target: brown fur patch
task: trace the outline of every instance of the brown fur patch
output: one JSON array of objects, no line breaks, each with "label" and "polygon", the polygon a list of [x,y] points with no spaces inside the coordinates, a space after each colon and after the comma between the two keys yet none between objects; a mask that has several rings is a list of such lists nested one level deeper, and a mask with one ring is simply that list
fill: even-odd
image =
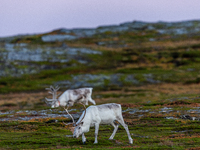
[{"label": "brown fur patch", "polygon": [[72,90],[74,96],[75,95],[80,95],[81,94],[81,90],[79,89],[74,89],[76,90]]}]

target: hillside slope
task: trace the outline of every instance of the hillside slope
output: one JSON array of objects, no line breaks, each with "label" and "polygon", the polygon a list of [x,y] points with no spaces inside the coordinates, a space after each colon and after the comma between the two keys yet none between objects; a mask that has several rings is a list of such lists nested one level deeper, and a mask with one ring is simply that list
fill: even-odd
[{"label": "hillside slope", "polygon": [[174,23],[163,22],[151,23],[134,21],[112,26],[103,26],[92,29],[59,29],[48,33],[35,35],[25,35],[3,38],[0,39],[0,58],[1,62],[0,71],[0,82],[1,88],[0,92],[5,93],[13,91],[21,91],[42,89],[49,84],[58,84],[66,88],[76,88],[86,86],[91,86],[99,89],[120,88],[126,86],[135,86],[148,84],[169,83],[200,83],[199,73],[200,53],[200,21],[172,22]]},{"label": "hillside slope", "polygon": [[[97,27],[96,29],[59,29],[48,33],[35,35],[23,35],[4,38],[0,38],[0,129],[1,133],[0,140],[0,149],[30,149],[30,144],[32,149],[112,149],[195,149],[199,149],[200,135],[200,95],[200,25],[200,21],[191,21],[170,23],[166,22],[150,23],[134,21],[118,25]],[[99,144],[93,144],[95,130],[93,126],[89,132],[85,134],[87,138],[86,144],[82,144],[81,138],[77,139],[73,138],[69,126],[64,125],[63,122],[68,123],[72,121],[62,107],[52,109],[48,107],[44,100],[45,97],[51,98],[51,95],[44,89],[51,85],[60,85],[60,91],[64,91],[70,88],[89,87],[93,87],[92,97],[98,105],[105,103],[119,103],[122,107],[123,118],[128,126],[131,135],[134,140],[132,145],[128,143],[127,135],[123,127],[119,127],[114,140],[107,140],[113,131],[113,127],[108,125],[101,125],[99,131],[98,140]],[[69,111],[77,120],[83,111],[82,105],[75,104]]]}]

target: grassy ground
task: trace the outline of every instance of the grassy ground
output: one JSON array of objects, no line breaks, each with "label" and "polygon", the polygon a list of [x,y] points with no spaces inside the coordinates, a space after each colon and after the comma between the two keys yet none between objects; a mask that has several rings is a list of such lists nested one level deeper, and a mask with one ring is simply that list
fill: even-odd
[{"label": "grassy ground", "polygon": [[[128,138],[124,128],[120,126],[113,141],[108,139],[113,132],[113,127],[109,125],[104,125],[100,126],[98,140],[99,144],[93,144],[94,140],[94,127],[92,127],[88,133],[86,133],[87,140],[86,144],[82,144],[81,136],[77,139],[71,137],[72,134],[68,126],[65,126],[62,121],[69,122],[71,120],[64,118],[57,118],[34,119],[27,121],[1,121],[0,128],[1,135],[0,138],[0,148],[3,149],[133,149],[195,149],[199,149],[200,135],[199,116],[200,98],[198,97],[199,85],[194,84],[192,85],[184,85],[165,84],[161,85],[155,85],[141,86],[137,88],[133,87],[127,90],[127,88],[120,91],[101,91],[93,93],[93,97],[96,97],[96,101],[99,104],[112,102],[121,103],[123,112],[124,119],[128,125],[133,141],[132,145],[128,143]],[[47,93],[38,93],[22,93],[11,96],[10,94],[4,95],[6,94],[1,95],[1,98],[8,101],[12,104],[17,104],[15,105],[1,105],[2,112],[15,109],[18,110],[21,103],[14,103],[15,97],[19,97],[23,95],[23,101],[27,101],[28,99],[32,98],[21,110],[37,110],[50,109],[40,100],[43,96],[47,96]],[[0,118],[10,117],[11,113],[6,115],[1,115]],[[28,115],[25,114],[17,114],[16,116],[24,117]],[[40,102],[40,109],[36,104]],[[184,114],[190,117],[188,118],[184,118]],[[78,108],[80,106],[74,106],[74,108]],[[97,98],[97,97],[101,96],[101,98]],[[56,119],[57,122],[53,121]]]},{"label": "grassy ground", "polygon": [[[157,114],[153,113],[147,113],[141,117],[135,118],[129,113],[123,113],[124,118],[128,125],[132,137],[134,141],[132,145],[129,144],[126,132],[121,125],[115,136],[114,140],[108,140],[113,131],[113,127],[108,125],[100,126],[99,134],[98,139],[99,144],[93,144],[94,140],[94,128],[91,128],[90,132],[86,133],[87,141],[83,146],[81,138],[75,139],[69,136],[72,134],[68,128],[64,126],[61,120],[56,123],[48,123],[48,119],[34,120],[29,121],[25,122],[18,121],[6,122],[7,121],[1,122],[0,127],[1,134],[0,139],[0,145],[1,149],[68,149],[66,148],[75,149],[128,149],[132,148],[139,149],[182,149],[199,148],[200,136],[200,132],[199,121],[186,120],[180,119],[165,119],[170,114],[161,113]],[[148,106],[148,109],[155,110],[160,108],[161,106],[156,105],[154,106]],[[183,105],[181,111],[191,107],[190,105]],[[170,116],[178,116],[179,114],[171,111]],[[179,106],[176,105],[171,107],[175,108],[173,109],[179,110]]]},{"label": "grassy ground", "polygon": [[[94,88],[92,98],[99,104],[114,102],[122,105],[124,119],[128,125],[133,141],[132,145],[128,144],[128,139],[125,131],[121,125],[113,141],[108,140],[113,131],[113,127],[108,125],[100,126],[98,140],[99,144],[93,144],[94,140],[94,128],[91,128],[90,132],[86,133],[87,141],[85,145],[81,142],[81,138],[75,139],[70,137],[72,134],[67,126],[62,123],[63,119],[66,123],[71,121],[65,118],[56,118],[34,119],[27,121],[1,121],[0,126],[0,149],[134,149],[200,149],[200,118],[199,116],[200,100],[199,96],[200,92],[200,67],[200,44],[198,35],[185,35],[181,36],[167,35],[158,35],[157,32],[146,32],[145,31],[117,33],[104,33],[96,35],[91,38],[82,38],[77,40],[51,43],[45,43],[41,41],[41,35],[18,39],[11,41],[14,43],[28,43],[32,46],[38,47],[37,45],[58,47],[65,44],[71,47],[84,47],[94,49],[102,52],[102,55],[88,55],[82,56],[90,62],[88,65],[82,65],[75,60],[67,63],[37,62],[37,65],[47,64],[58,69],[54,70],[44,70],[36,74],[28,75],[24,75],[21,77],[6,77],[0,78],[0,115],[0,119],[5,118],[25,117],[31,115],[24,112],[20,114],[14,111],[27,110],[51,110],[44,102],[44,97],[48,97],[48,92],[43,90],[56,82],[66,80],[70,81],[72,76],[88,74],[95,75],[103,75],[122,74],[120,81],[123,85],[111,85],[109,80],[104,80],[104,86]],[[133,75],[137,83],[134,84],[124,80],[127,75]],[[149,38],[155,38],[157,41],[149,41]],[[97,42],[103,42],[105,45],[98,45]],[[74,106],[78,111],[80,106]],[[93,83],[98,81],[89,81]],[[64,87],[62,91],[67,90]],[[63,109],[59,107],[58,111]],[[57,122],[51,121],[56,119]],[[64,68],[61,66],[69,66]]]}]

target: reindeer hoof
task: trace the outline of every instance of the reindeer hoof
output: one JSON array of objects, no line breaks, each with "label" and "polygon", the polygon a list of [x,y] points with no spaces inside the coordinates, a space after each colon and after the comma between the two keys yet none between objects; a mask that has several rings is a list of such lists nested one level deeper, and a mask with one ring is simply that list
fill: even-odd
[{"label": "reindeer hoof", "polygon": [[132,144],[133,144],[133,139],[129,140],[129,143]]},{"label": "reindeer hoof", "polygon": [[109,138],[108,140],[113,140],[113,138]]},{"label": "reindeer hoof", "polygon": [[85,140],[83,143],[84,144],[86,144]]}]

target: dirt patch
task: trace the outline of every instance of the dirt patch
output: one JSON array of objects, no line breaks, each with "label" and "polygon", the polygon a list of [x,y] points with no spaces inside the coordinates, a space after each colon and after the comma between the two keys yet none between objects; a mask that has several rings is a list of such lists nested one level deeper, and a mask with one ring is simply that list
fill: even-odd
[{"label": "dirt patch", "polygon": [[8,109],[21,109],[28,106],[30,108],[34,106],[34,104],[39,103],[42,105],[46,105],[44,101],[44,98],[49,96],[47,92],[38,92],[26,93],[22,92],[24,93],[14,93],[4,94],[0,94],[0,110]]},{"label": "dirt patch", "polygon": [[195,147],[197,148],[190,148],[186,150],[200,150],[200,147]]},{"label": "dirt patch", "polygon": [[[136,100],[139,102],[153,101],[165,99],[170,98],[177,98],[183,95],[193,95],[197,96],[200,95],[200,84],[192,84],[188,85],[178,84],[171,84],[167,83],[165,84],[159,84],[130,87],[126,87],[120,90],[114,91],[97,91],[93,90],[92,98],[96,101],[96,104],[100,104],[114,102],[119,103],[124,107],[134,108],[135,107],[139,107],[139,104],[136,104]],[[30,108],[36,104],[46,106],[46,105],[44,101],[45,97],[51,98],[47,91],[44,91],[40,92],[36,92],[26,93],[24,92],[20,93],[0,94],[0,107],[1,105],[0,110],[5,109],[24,109],[26,108],[22,106],[29,106],[29,109]],[[171,106],[176,105],[189,105],[197,107],[199,107],[199,103],[188,103],[184,100],[185,101],[174,101],[170,103],[166,104]],[[100,96],[104,95],[106,94],[110,94],[111,96],[106,98]],[[117,96],[113,97],[111,95],[122,94],[122,96],[116,97]],[[125,101],[125,100],[129,99],[129,101]],[[122,103],[123,100],[124,102]]]},{"label": "dirt patch", "polygon": [[189,106],[192,107],[198,107],[200,104],[198,103],[193,103],[181,100],[177,101],[176,101],[163,105],[166,106],[186,106],[186,104],[189,108]]},{"label": "dirt patch", "polygon": [[131,108],[139,107],[141,106],[137,105],[129,103],[123,103],[125,104],[121,103],[122,108],[123,107],[126,107]]},{"label": "dirt patch", "polygon": [[169,105],[184,105],[191,104],[191,102],[184,101],[180,100],[181,101],[176,101],[166,104]]},{"label": "dirt patch", "polygon": [[137,89],[141,89],[145,90],[146,89],[150,89],[155,92],[166,94],[172,95],[189,94],[199,94],[200,96],[200,84],[192,84],[188,85],[180,84],[163,83],[164,84],[149,85],[138,87],[137,88]]},{"label": "dirt patch", "polygon": [[6,102],[13,103],[25,101],[32,101],[34,102],[42,100],[46,97],[47,97],[50,95],[46,92],[35,92],[27,93],[24,92],[20,93],[14,93],[4,94],[0,94],[0,105],[5,103]]}]

